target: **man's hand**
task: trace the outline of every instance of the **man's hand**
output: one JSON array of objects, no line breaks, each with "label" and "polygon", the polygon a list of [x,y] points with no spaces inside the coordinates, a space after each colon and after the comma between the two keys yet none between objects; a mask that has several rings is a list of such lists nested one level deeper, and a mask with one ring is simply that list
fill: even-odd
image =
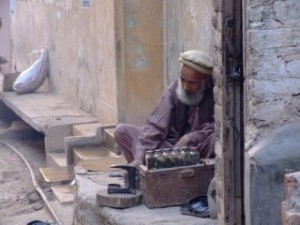
[{"label": "man's hand", "polygon": [[178,142],[177,142],[175,146],[178,147],[182,147],[187,146],[187,145],[190,141],[189,137],[187,135],[183,135],[185,136],[182,136]]}]

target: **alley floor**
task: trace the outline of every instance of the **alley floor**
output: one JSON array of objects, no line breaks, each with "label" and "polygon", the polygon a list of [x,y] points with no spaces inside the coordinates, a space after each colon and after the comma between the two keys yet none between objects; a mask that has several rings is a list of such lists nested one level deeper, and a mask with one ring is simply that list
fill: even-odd
[{"label": "alley floor", "polygon": [[[0,142],[0,223],[2,225],[24,225],[33,220],[53,221],[52,218],[38,194],[36,192],[33,185],[30,174],[25,164],[16,153]],[[8,124],[1,122],[0,125],[0,139],[11,145],[27,158],[35,173],[35,176],[38,177],[38,167],[45,165],[45,158],[43,136],[38,133],[31,133],[32,137],[24,137],[24,132],[23,134],[10,128]],[[46,194],[50,189],[45,186],[42,188]]]}]

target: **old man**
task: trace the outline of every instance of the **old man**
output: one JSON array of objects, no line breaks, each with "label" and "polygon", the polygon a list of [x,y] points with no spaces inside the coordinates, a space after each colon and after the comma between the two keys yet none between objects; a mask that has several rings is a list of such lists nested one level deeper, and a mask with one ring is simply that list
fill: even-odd
[{"label": "old man", "polygon": [[178,60],[181,64],[179,78],[172,83],[170,85],[160,99],[158,105],[142,127],[126,124],[119,124],[115,131],[115,140],[119,147],[121,149],[129,164],[136,166],[143,164],[146,151],[161,148],[181,147],[185,146],[196,147],[200,154],[200,158],[209,158],[214,157],[215,132],[214,127],[214,107],[212,73],[213,67],[213,60],[206,54],[197,50],[190,50],[181,54]]}]

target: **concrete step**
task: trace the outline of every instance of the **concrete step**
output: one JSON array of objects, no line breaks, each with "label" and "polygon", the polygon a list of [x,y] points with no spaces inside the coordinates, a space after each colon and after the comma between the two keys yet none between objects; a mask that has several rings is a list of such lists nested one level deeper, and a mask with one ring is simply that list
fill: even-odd
[{"label": "concrete step", "polygon": [[83,124],[73,125],[72,129],[73,135],[74,136],[95,136],[97,132],[97,129],[102,125],[99,123],[89,123],[87,124]]},{"label": "concrete step", "polygon": [[75,163],[81,160],[97,159],[102,158],[115,157],[119,157],[115,155],[115,154],[110,151],[109,151],[107,147],[103,145],[90,145],[92,146],[87,146],[77,147],[73,148],[74,157],[74,161]]},{"label": "concrete step", "polygon": [[64,167],[51,167],[39,168],[41,175],[45,182],[52,183],[56,183],[72,181],[74,178],[74,170],[72,166],[66,166]]},{"label": "concrete step", "polygon": [[61,204],[66,204],[75,202],[74,201],[74,199],[76,191],[76,186],[74,185],[54,185],[56,186],[52,186],[51,188],[55,196]]},{"label": "concrete step", "polygon": [[73,149],[74,153],[74,159],[76,163],[81,165],[82,167],[88,171],[109,171],[113,170],[109,167],[114,164],[123,164],[127,162],[123,156],[119,156],[110,151],[106,146],[102,145],[93,145],[95,146],[91,146],[77,147]]},{"label": "concrete step", "polygon": [[100,158],[96,159],[82,160],[78,162],[78,166],[79,165],[84,169],[89,172],[104,172],[117,171],[121,171],[121,169],[110,168],[112,165],[117,164],[126,164],[126,161],[124,157],[115,157],[113,158]]},{"label": "concrete step", "polygon": [[104,142],[108,149],[114,153],[118,155],[119,155],[123,154],[117,149],[117,146],[114,139],[114,134],[115,128],[106,128],[108,129],[104,129]]},{"label": "concrete step", "polygon": [[62,167],[67,166],[67,162],[66,155],[63,151],[63,153],[58,153],[52,152],[54,153],[46,153],[47,166],[50,167]]}]

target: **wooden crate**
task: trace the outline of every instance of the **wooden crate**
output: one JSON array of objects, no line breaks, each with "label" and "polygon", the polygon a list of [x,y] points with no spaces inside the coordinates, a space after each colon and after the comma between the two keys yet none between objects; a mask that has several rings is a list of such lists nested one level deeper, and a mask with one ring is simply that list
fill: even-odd
[{"label": "wooden crate", "polygon": [[143,165],[139,166],[140,178],[140,184],[143,195],[143,201],[148,208],[162,207],[180,205],[188,203],[192,199],[199,196],[207,195],[207,192],[210,181],[214,178],[214,163],[210,163],[208,164],[201,164],[192,166],[188,166],[164,169],[154,170],[149,170]]}]

